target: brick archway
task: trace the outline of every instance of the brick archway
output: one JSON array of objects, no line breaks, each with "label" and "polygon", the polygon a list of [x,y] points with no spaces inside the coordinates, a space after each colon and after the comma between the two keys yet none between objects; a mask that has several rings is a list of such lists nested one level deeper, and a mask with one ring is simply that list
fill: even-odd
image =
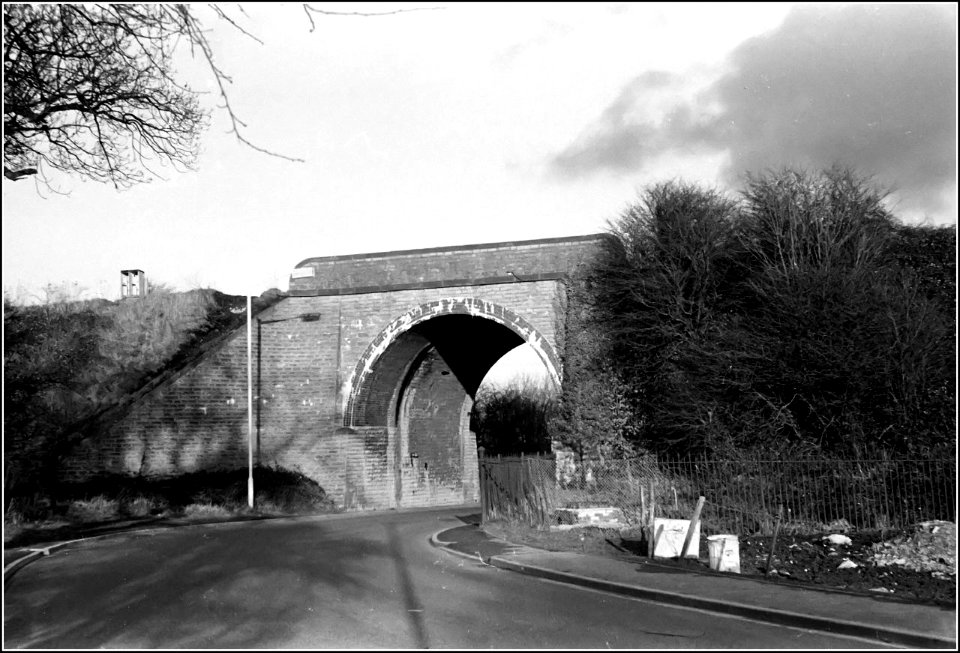
[{"label": "brick archway", "polygon": [[[494,330],[489,331],[503,341],[501,355],[518,344],[530,344],[559,387],[561,369],[559,359],[552,345],[525,319],[503,306],[476,298],[447,298],[423,304],[412,309],[395,319],[377,335],[361,356],[350,377],[343,410],[343,425],[348,427],[361,426],[388,426],[391,407],[395,407],[399,397],[401,379],[411,372],[415,360],[439,340],[447,340],[447,351],[463,358],[472,354],[463,351],[469,344],[458,340],[456,329],[443,329],[449,324],[454,326],[455,321],[440,318],[459,318],[457,325],[465,324],[464,318],[478,318]],[[475,391],[479,380],[496,360],[484,362],[464,385],[471,396]]]},{"label": "brick archway", "polygon": [[[468,427],[472,400],[485,372],[509,349],[528,342],[557,382],[562,368],[555,350],[565,316],[566,279],[595,260],[616,240],[606,234],[588,235],[317,257],[301,260],[291,274],[288,295],[258,317],[271,323],[258,344],[258,454],[263,461],[299,470],[318,483],[345,509],[387,508],[418,503],[440,505],[476,500],[476,454]],[[90,431],[98,433],[70,453],[63,463],[64,479],[79,480],[104,473],[164,476],[201,470],[239,467],[248,464],[248,340],[244,326],[207,345],[203,355],[178,365],[99,418]]]}]

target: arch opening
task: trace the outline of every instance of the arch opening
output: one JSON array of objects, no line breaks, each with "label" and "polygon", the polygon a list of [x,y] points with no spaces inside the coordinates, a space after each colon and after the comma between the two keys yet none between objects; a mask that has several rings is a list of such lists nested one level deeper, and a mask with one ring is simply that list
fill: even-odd
[{"label": "arch opening", "polygon": [[481,311],[468,299],[421,306],[391,323],[368,348],[355,369],[344,413],[344,426],[385,428],[389,438],[395,477],[396,506],[440,505],[476,500],[478,491],[476,434],[471,430],[472,408],[478,389],[492,367],[508,353],[526,342],[539,347],[538,355],[548,360],[554,351],[534,329],[521,318],[500,307],[484,303]]},{"label": "arch opening", "polygon": [[418,307],[397,319],[379,334],[360,359],[348,383],[348,391],[344,393],[343,424],[348,427],[377,426],[395,426],[401,392],[407,380],[416,372],[415,360],[429,348],[434,349],[447,365],[447,372],[455,377],[471,400],[491,368],[510,351],[525,343],[539,356],[552,378],[559,385],[559,361],[551,345],[524,319],[505,308],[479,300],[459,300],[443,300]]}]

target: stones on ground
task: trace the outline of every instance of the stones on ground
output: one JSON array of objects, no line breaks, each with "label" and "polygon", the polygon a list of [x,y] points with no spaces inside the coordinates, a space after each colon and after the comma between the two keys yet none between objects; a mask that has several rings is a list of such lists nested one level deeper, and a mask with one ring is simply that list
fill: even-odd
[{"label": "stones on ground", "polygon": [[848,558],[846,558],[838,565],[838,569],[848,569],[860,567],[857,563],[853,561]]},{"label": "stones on ground", "polygon": [[553,531],[560,531],[591,526],[602,528],[612,528],[621,529],[627,527],[627,523],[622,511],[618,508],[610,507],[596,507],[594,508],[566,508],[556,510],[554,516],[555,524],[549,528]]},{"label": "stones on ground", "polygon": [[841,534],[835,533],[837,534],[831,534],[824,537],[823,540],[827,541],[835,545],[849,545],[853,542],[848,536]]},{"label": "stones on ground", "polygon": [[874,544],[871,562],[880,567],[895,565],[918,571],[930,572],[940,577],[948,575],[956,577],[956,547],[957,537],[956,526],[953,522],[939,521],[927,521],[915,525],[909,533],[890,541]]}]

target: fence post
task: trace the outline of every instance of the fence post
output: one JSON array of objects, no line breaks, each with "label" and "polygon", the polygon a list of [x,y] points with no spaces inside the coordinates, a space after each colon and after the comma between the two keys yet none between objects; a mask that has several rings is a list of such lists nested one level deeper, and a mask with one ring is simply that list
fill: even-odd
[{"label": "fence post", "polygon": [[[680,558],[682,559],[686,557],[687,551],[693,537],[694,530],[699,522],[701,511],[705,501],[705,497],[700,495],[693,515],[690,520],[685,538],[680,554]],[[698,549],[697,554],[698,560],[700,554]]]},{"label": "fence post", "polygon": [[586,471],[584,463],[583,450],[583,446],[582,441],[578,443],[579,452],[579,456],[581,483],[581,487],[586,487]]},{"label": "fence post", "polygon": [[485,467],[484,460],[485,448],[482,446],[478,446],[478,478],[480,486],[481,518],[481,524],[485,524],[487,517],[487,483],[485,479]]},{"label": "fence post", "polygon": [[649,534],[648,539],[648,557],[653,558],[655,550],[655,508],[656,504],[655,493],[655,481],[651,476],[648,487],[649,489],[650,507],[648,521],[648,530]]},{"label": "fence post", "polygon": [[642,483],[639,488],[641,506],[640,511],[640,520],[642,524],[646,524],[648,520],[647,513],[647,506],[646,493]]},{"label": "fence post", "polygon": [[526,461],[523,451],[520,455],[518,492],[518,501],[522,515],[527,524],[532,526],[535,520],[529,496],[529,477],[526,467]]},{"label": "fence post", "polygon": [[766,568],[765,571],[765,575],[769,576],[771,572],[774,558],[777,541],[779,534],[783,516],[783,506],[779,505],[778,516],[771,543],[771,547],[768,555]]}]

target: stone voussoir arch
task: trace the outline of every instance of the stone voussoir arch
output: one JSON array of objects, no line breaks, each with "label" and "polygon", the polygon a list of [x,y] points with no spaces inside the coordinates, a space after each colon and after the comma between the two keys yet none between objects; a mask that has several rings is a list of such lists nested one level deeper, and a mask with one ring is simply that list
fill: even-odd
[{"label": "stone voussoir arch", "polygon": [[463,297],[451,297],[437,300],[419,305],[393,320],[367,347],[355,367],[348,382],[349,391],[345,394],[347,398],[343,414],[343,426],[353,427],[355,414],[365,388],[365,382],[374,369],[379,359],[399,337],[416,326],[428,320],[447,315],[465,315],[487,319],[510,330],[532,347],[547,368],[558,388],[560,383],[561,364],[554,348],[538,330],[520,315],[498,304],[477,298]]}]

